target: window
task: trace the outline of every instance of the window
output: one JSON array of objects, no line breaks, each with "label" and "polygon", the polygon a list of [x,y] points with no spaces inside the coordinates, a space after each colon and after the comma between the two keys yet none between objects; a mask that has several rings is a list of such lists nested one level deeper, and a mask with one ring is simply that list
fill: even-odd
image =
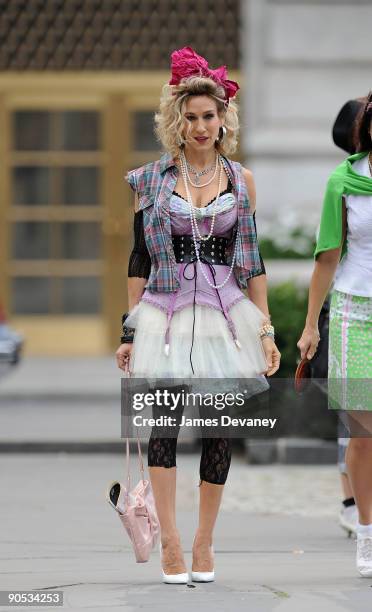
[{"label": "window", "polygon": [[11,281],[11,294],[12,310],[14,314],[99,314],[102,306],[102,270],[101,199],[102,168],[99,155],[102,147],[100,112],[88,110],[49,111],[19,110],[12,114],[12,132],[14,161],[11,173],[11,212],[12,218],[10,256],[15,271]]}]

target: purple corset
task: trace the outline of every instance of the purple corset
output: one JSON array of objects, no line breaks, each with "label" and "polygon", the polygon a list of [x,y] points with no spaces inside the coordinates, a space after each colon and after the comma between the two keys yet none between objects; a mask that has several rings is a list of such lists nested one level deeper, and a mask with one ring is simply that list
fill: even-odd
[{"label": "purple corset", "polygon": [[[233,272],[226,284],[220,289],[215,289],[209,286],[203,275],[198,261],[185,263],[177,263],[181,287],[176,292],[168,293],[156,293],[145,290],[141,299],[163,310],[167,314],[168,322],[165,341],[166,347],[166,353],[169,349],[169,327],[174,312],[192,304],[202,305],[222,311],[235,341],[237,341],[235,329],[228,312],[233,305],[245,297],[238,285]],[[220,196],[215,222],[213,235],[230,238],[232,233],[232,229],[237,221],[237,209],[235,196],[230,192]],[[177,195],[172,195],[170,202],[170,208],[172,235],[192,235],[188,203]],[[196,211],[199,230],[202,235],[209,233],[211,224],[214,202]],[[208,264],[202,263],[203,269],[212,283],[218,285],[224,281],[231,267],[224,265],[214,265],[215,280]]]}]

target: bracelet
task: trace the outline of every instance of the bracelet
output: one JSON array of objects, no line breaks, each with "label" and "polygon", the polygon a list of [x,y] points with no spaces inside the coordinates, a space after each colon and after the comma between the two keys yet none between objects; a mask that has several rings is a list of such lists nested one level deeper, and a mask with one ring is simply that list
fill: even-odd
[{"label": "bracelet", "polygon": [[270,324],[269,323],[265,323],[260,329],[259,331],[259,335],[261,339],[265,337],[272,337],[274,340],[275,335],[274,331],[274,327]]},{"label": "bracelet", "polygon": [[265,338],[269,337],[273,339],[274,342],[275,338],[274,334],[268,333],[264,333],[266,334],[261,335],[261,340],[263,340]]},{"label": "bracelet", "polygon": [[127,313],[123,313],[121,321],[122,325],[123,326],[126,320],[129,316],[129,312],[125,312]]},{"label": "bracelet", "polygon": [[121,344],[126,343],[133,343],[135,330],[134,328],[128,327],[124,324],[129,315],[128,311],[127,313],[122,314],[122,334],[120,338]]},{"label": "bracelet", "polygon": [[133,343],[134,339],[134,336],[132,335],[124,335],[120,337],[121,344],[128,343]]}]

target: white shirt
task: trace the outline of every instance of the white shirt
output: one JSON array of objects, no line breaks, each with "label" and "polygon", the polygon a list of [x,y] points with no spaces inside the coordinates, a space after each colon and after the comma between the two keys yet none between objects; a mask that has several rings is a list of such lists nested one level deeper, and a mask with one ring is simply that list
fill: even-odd
[{"label": "white shirt", "polygon": [[[372,195],[355,195],[351,194],[346,197],[347,231],[347,252],[337,267],[334,288],[339,291],[353,295],[365,297],[372,297]],[[362,176],[371,177],[367,156],[353,163],[353,170]]]}]

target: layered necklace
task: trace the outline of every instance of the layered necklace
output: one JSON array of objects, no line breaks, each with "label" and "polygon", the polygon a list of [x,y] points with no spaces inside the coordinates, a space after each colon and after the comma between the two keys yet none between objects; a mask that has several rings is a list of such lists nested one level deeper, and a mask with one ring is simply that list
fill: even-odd
[{"label": "layered necklace", "polygon": [[[197,171],[186,159],[186,164],[188,171],[188,176],[190,183],[195,187],[202,187],[207,185],[211,183],[215,177],[217,172],[217,155],[215,162],[210,166],[206,168],[201,171]],[[203,184],[200,183],[200,177],[204,176],[210,173],[214,169],[214,174],[208,182]],[[190,171],[195,177],[195,183],[192,182],[189,173]]]},{"label": "layered necklace", "polygon": [[191,194],[189,188],[189,183],[196,187],[201,187],[210,184],[211,180],[203,185],[195,185],[191,182],[188,171],[187,161],[183,150],[180,155],[180,162],[181,172],[187,197],[187,201],[189,205],[190,219],[194,246],[197,259],[199,266],[206,281],[211,288],[220,289],[227,283],[232,273],[236,258],[239,233],[239,228],[238,226],[235,242],[233,255],[231,265],[228,274],[222,283],[216,285],[210,281],[205,271],[201,261],[199,251],[198,236],[200,241],[208,241],[213,235],[214,226],[221,190],[223,173],[225,169],[227,176],[231,175],[230,174],[224,159],[219,153],[216,154],[215,173],[212,180],[216,174],[218,166],[220,170],[219,174],[218,191],[213,207],[211,227],[208,235],[202,236],[199,230],[196,217],[196,208],[193,203]]}]

